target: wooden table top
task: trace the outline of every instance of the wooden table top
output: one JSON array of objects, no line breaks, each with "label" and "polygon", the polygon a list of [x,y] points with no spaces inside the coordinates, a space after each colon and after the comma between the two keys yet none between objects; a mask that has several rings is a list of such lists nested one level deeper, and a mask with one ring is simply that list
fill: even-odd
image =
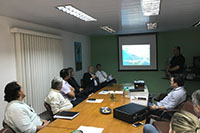
[{"label": "wooden table top", "polygon": [[[143,131],[143,126],[138,127],[136,128],[134,127],[130,124],[120,120],[113,118],[113,112],[111,114],[107,114],[105,115],[100,113],[100,107],[108,107],[112,109],[112,111],[114,110],[113,109],[122,105],[130,103],[130,99],[129,98],[125,98],[124,96],[119,94],[115,94],[115,99],[113,100],[110,99],[110,95],[109,94],[105,95],[102,95],[98,94],[102,89],[101,90],[97,92],[89,97],[88,98],[104,99],[102,103],[86,103],[87,99],[75,107],[70,110],[72,111],[76,111],[80,113],[77,117],[72,120],[61,119],[57,119],[53,122],[43,129],[39,131],[39,133],[50,132],[58,133],[57,132],[69,133],[77,129],[81,126],[91,126],[95,127],[104,128],[103,133],[125,133],[129,132],[136,133],[142,133]],[[110,86],[103,88],[103,90],[121,90],[121,86],[117,85],[113,85],[115,86]],[[145,120],[141,122],[145,123]]]}]

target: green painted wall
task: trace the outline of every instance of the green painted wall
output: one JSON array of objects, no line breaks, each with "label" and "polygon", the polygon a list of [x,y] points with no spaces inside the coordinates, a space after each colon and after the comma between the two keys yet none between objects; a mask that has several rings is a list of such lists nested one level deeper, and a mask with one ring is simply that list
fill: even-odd
[{"label": "green painted wall", "polygon": [[[182,52],[186,59],[186,64],[188,65],[192,64],[193,56],[200,56],[200,30],[179,30],[181,31],[165,32],[161,32],[157,34],[158,64],[158,71],[127,71],[119,72],[118,69],[118,50],[117,37],[115,36],[92,36],[91,39],[91,61],[93,66],[94,66],[99,63],[102,64],[103,69],[108,73],[113,75],[119,83],[128,82],[133,82],[133,80],[137,80],[141,79],[145,80],[146,83],[151,93],[156,93],[165,92],[167,87],[170,85],[168,80],[164,79],[161,78],[164,77],[164,71],[162,71],[165,67],[167,60],[171,60],[169,59],[173,56],[172,49],[173,47],[178,45],[182,47]],[[186,87],[188,93],[191,94],[194,90],[199,89],[200,89],[200,81],[186,81],[185,87]]]}]

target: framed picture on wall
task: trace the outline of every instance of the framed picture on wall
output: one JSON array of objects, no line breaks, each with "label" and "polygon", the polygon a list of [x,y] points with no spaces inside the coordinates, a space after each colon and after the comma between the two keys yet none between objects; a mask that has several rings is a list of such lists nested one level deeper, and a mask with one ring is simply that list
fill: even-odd
[{"label": "framed picture on wall", "polygon": [[75,60],[75,65],[76,71],[78,71],[82,70],[82,54],[81,43],[79,42],[74,42],[74,46]]}]

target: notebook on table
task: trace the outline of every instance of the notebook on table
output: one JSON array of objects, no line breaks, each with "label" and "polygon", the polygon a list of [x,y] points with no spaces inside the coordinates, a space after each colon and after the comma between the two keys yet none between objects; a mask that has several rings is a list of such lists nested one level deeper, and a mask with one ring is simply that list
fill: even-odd
[{"label": "notebook on table", "polygon": [[59,113],[55,115],[54,114],[54,118],[63,119],[70,119],[70,120],[75,118],[75,117],[79,115],[79,112],[65,111],[63,111]]}]

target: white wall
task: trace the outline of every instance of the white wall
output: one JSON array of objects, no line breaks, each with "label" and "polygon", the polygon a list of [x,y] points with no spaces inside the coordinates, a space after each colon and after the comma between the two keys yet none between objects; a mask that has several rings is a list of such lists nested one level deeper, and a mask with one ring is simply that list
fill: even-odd
[{"label": "white wall", "polygon": [[6,103],[4,100],[4,88],[6,84],[7,83],[11,81],[17,80],[16,79],[16,70],[14,46],[14,39],[11,35],[9,31],[8,25],[5,21],[0,18],[0,78],[1,76],[0,81],[0,127],[2,127],[2,123],[4,111],[6,104]]},{"label": "white wall", "polygon": [[[76,36],[73,34],[65,34],[63,38],[63,41],[68,43],[66,44],[68,45],[63,45],[63,53],[64,63],[64,67],[70,67],[74,68],[75,74],[75,78],[80,85],[80,79],[82,79],[83,75],[83,73],[87,71],[87,69],[90,64],[90,45],[86,45],[89,44],[90,44],[90,39],[85,37],[86,36],[76,35]],[[81,42],[82,50],[82,65],[83,69],[81,71],[77,71],[76,73],[75,68],[75,64],[74,47],[74,41]]]},{"label": "white wall", "polygon": [[7,83],[16,80],[16,68],[15,55],[14,40],[14,36],[9,31],[11,27],[16,27],[35,31],[39,31],[47,33],[53,33],[51,34],[61,35],[63,38],[62,44],[63,46],[63,56],[64,62],[63,60],[64,67],[75,67],[74,58],[74,41],[76,41],[81,42],[82,46],[82,52],[83,70],[79,71],[75,73],[75,77],[79,82],[82,77],[83,73],[87,71],[87,66],[90,65],[90,38],[87,36],[82,35],[64,31],[40,25],[26,22],[1,16],[0,17],[0,77],[1,75],[0,82],[0,128],[1,128],[5,106],[6,106],[6,102],[4,102],[4,88]]}]

